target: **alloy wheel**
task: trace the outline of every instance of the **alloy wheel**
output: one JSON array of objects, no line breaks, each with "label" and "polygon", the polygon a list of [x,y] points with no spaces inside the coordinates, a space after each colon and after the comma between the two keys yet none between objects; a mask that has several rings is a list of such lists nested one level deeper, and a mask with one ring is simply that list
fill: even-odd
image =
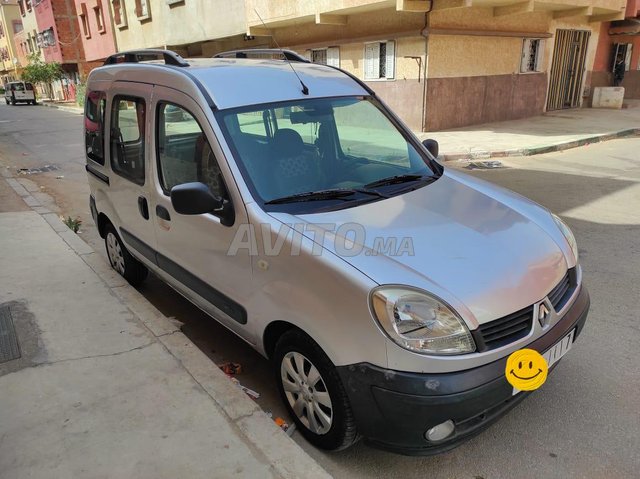
[{"label": "alloy wheel", "polygon": [[302,423],[312,432],[319,435],[325,434],[330,430],[333,420],[333,409],[331,399],[325,383],[319,371],[308,358],[298,352],[290,351],[283,357],[281,365],[281,379],[285,395],[294,413]]},{"label": "alloy wheel", "polygon": [[109,232],[106,239],[108,256],[112,267],[122,275],[124,275],[125,271],[125,261],[121,246],[118,240],[115,235],[111,232]]}]

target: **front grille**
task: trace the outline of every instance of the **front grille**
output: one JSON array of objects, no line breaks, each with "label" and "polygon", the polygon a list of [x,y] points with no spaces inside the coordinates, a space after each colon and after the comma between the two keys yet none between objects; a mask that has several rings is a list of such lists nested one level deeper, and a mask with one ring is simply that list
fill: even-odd
[{"label": "front grille", "polygon": [[560,282],[558,283],[548,295],[549,300],[553,306],[556,312],[562,309],[574,292],[576,284],[576,275],[575,268],[570,268]]},{"label": "front grille", "polygon": [[475,339],[479,351],[484,351],[497,348],[513,342],[526,336],[531,331],[533,316],[533,305],[526,308],[499,319],[490,322],[482,325],[476,330]]}]

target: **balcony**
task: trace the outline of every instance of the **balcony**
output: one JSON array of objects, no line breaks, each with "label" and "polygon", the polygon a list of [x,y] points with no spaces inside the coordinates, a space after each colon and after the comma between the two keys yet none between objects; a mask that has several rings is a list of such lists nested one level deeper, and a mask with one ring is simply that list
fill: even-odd
[{"label": "balcony", "polygon": [[[589,22],[598,22],[620,20],[625,18],[626,0],[489,0],[313,0],[305,2],[294,0],[284,0],[276,2],[269,0],[246,0],[248,34],[256,36],[271,36],[271,30],[294,25],[307,23],[319,25],[347,25],[350,16],[392,8],[399,12],[410,12],[423,13],[431,11],[477,7],[491,8],[495,17],[523,14],[530,12],[546,12],[555,19],[586,17]],[[629,0],[634,3],[640,0]]]}]

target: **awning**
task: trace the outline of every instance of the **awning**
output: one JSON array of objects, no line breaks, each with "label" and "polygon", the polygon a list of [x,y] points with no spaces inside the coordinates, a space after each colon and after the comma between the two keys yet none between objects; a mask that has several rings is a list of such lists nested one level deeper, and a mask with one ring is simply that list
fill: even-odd
[{"label": "awning", "polygon": [[640,35],[640,19],[636,18],[637,19],[629,19],[611,22],[609,30],[609,35],[619,35],[623,34],[632,35]]}]

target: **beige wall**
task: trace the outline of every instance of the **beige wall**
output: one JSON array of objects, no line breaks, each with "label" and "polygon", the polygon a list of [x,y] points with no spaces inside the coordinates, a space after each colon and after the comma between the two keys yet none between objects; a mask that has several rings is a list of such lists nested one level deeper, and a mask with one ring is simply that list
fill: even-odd
[{"label": "beige wall", "polygon": [[549,12],[533,12],[494,18],[490,8],[474,8],[447,10],[434,13],[430,21],[430,29],[444,29],[494,30],[524,33],[519,37],[445,35],[430,35],[428,48],[429,56],[428,77],[435,78],[513,74],[519,74],[523,38],[530,32],[532,37],[537,33],[547,33],[553,35],[545,40],[545,46],[542,71],[549,72],[553,57],[555,30],[560,29],[575,29],[591,31],[585,65],[586,71],[592,70],[594,62],[600,27],[600,23],[589,23],[587,16],[558,20],[554,20]]},{"label": "beige wall", "polygon": [[[386,81],[390,81],[412,79],[418,79],[418,62],[411,58],[403,58],[409,56],[414,56],[421,57],[424,63],[425,43],[424,38],[416,37],[404,38],[396,39],[396,49],[395,80],[380,80],[381,82]],[[364,52],[365,42],[340,44],[340,67],[362,79],[364,76]],[[380,41],[387,40],[387,37],[380,37]],[[298,52],[304,54],[304,49]]]},{"label": "beige wall", "polygon": [[349,16],[346,25],[316,25],[313,20],[301,20],[292,25],[274,29],[273,33],[278,43],[282,46],[300,46],[325,44],[325,46],[341,44],[361,38],[368,38],[372,41],[378,38],[391,38],[402,32],[412,32],[416,35],[420,35],[420,31],[424,26],[426,16],[422,13],[396,12],[395,8],[372,11]]},{"label": "beige wall", "polygon": [[124,0],[127,18],[127,26],[123,28],[115,27],[118,50],[160,47],[182,45],[242,34],[246,33],[246,25],[244,15],[245,8],[243,0],[190,0],[170,7],[165,1],[150,0],[151,19],[141,20],[135,16],[135,0]]},{"label": "beige wall", "polygon": [[7,48],[9,55],[9,59],[0,62],[0,68],[5,75],[7,72],[16,76],[13,59],[18,57],[15,50],[15,46],[13,26],[13,20],[17,21],[21,20],[18,6],[15,4],[2,4],[0,7],[0,21],[2,22],[4,30],[4,36],[0,40],[0,48]]}]

